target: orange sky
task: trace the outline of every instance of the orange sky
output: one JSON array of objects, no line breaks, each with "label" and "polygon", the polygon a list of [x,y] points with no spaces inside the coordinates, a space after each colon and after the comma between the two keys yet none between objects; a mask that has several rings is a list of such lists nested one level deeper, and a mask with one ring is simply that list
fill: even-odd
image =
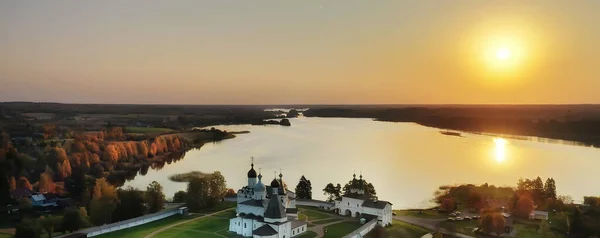
[{"label": "orange sky", "polygon": [[[166,1],[132,0],[84,2],[60,1],[2,1],[0,7],[0,101],[40,101],[96,103],[234,104],[389,104],[554,103],[600,103],[600,13],[600,1],[382,1]],[[500,48],[507,48],[513,55],[506,61],[500,61],[492,55]]]}]

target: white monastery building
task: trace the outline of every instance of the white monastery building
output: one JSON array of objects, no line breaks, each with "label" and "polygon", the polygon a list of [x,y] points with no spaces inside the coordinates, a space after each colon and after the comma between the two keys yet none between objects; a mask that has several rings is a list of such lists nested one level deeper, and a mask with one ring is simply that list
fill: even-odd
[{"label": "white monastery building", "polygon": [[274,178],[268,187],[262,181],[262,175],[255,172],[252,162],[251,167],[247,174],[248,184],[237,191],[237,198],[236,217],[230,219],[229,231],[245,237],[263,238],[286,238],[295,237],[307,231],[307,225],[305,222],[297,220],[296,198],[294,193],[284,188],[282,179],[283,175],[279,173],[279,179]]},{"label": "white monastery building", "polygon": [[352,182],[360,184],[362,188],[356,188],[352,189],[350,194],[344,195],[339,199],[335,201],[335,208],[338,214],[341,215],[356,217],[360,217],[368,219],[378,219],[378,224],[385,227],[392,223],[392,205],[390,202],[379,200],[375,197],[366,195],[365,192],[364,183],[362,179],[362,174],[360,175],[360,179],[356,181],[356,174],[354,173]]}]

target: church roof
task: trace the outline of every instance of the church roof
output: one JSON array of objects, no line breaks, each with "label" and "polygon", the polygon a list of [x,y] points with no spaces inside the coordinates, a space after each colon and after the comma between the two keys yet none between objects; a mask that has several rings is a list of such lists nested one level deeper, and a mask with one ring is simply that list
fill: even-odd
[{"label": "church roof", "polygon": [[296,208],[287,208],[286,211],[286,213],[290,214],[291,213],[297,213],[298,211],[298,209]]},{"label": "church roof", "polygon": [[251,199],[246,201],[245,201],[239,204],[241,204],[250,206],[259,207],[264,207],[263,202],[260,200]]},{"label": "church roof", "polygon": [[380,209],[384,209],[388,204],[392,205],[390,202],[378,200],[378,201],[371,200],[369,199],[370,200],[365,200],[362,205],[363,207],[367,207]]},{"label": "church roof", "polygon": [[257,176],[257,174],[253,167],[253,163],[251,166],[251,169],[248,171],[247,176],[249,178],[256,178]]},{"label": "church roof", "polygon": [[292,229],[296,229],[295,228],[308,224],[306,222],[298,220],[292,220],[291,227]]},{"label": "church roof", "polygon": [[272,186],[270,187],[277,188],[278,188],[280,184],[278,180],[274,179],[273,179],[270,185]]},{"label": "church roof", "polygon": [[262,236],[270,236],[278,234],[271,226],[267,225],[263,225],[262,227],[258,228],[253,231],[253,235]]},{"label": "church roof", "polygon": [[265,211],[264,217],[267,218],[282,218],[286,217],[286,210],[279,199],[278,196],[271,196],[270,200]]}]

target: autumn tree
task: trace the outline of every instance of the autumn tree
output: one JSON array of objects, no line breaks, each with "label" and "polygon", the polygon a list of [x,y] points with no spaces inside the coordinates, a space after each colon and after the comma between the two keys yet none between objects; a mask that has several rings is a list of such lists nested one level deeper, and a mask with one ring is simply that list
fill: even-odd
[{"label": "autumn tree", "polygon": [[103,160],[105,161],[114,162],[118,161],[119,157],[119,153],[116,146],[113,144],[109,144],[105,149],[103,155]]},{"label": "autumn tree", "polygon": [[454,210],[455,206],[455,204],[453,200],[449,198],[444,198],[446,199],[443,199],[440,205],[440,211],[446,212],[450,212]]},{"label": "autumn tree", "polygon": [[297,197],[301,199],[312,199],[312,188],[310,180],[307,180],[304,175],[300,178],[300,180],[296,187],[295,192]]},{"label": "autumn tree", "polygon": [[482,231],[489,234],[490,233],[494,232],[498,234],[499,235],[505,232],[506,221],[503,215],[502,214],[495,212],[486,212],[482,217],[480,223],[480,227]]},{"label": "autumn tree", "polygon": [[13,192],[11,191],[13,191],[17,188],[16,183],[16,181],[14,177],[12,176],[8,179],[8,183],[9,191]]},{"label": "autumn tree", "polygon": [[164,207],[165,200],[165,196],[163,192],[163,188],[158,182],[154,181],[148,185],[145,195],[145,200],[148,205],[149,213],[154,213],[159,211],[163,209]]},{"label": "autumn tree", "polygon": [[31,190],[33,190],[33,186],[32,185],[26,177],[22,176],[21,176],[17,182],[17,188],[25,188]]},{"label": "autumn tree", "polygon": [[528,218],[531,213],[534,209],[534,203],[532,199],[530,197],[526,196],[521,196],[518,200],[514,211],[514,215],[515,215],[522,218]]},{"label": "autumn tree", "polygon": [[51,193],[55,192],[56,186],[52,179],[52,176],[47,172],[45,172],[40,175],[40,179],[38,182],[38,191]]},{"label": "autumn tree", "polygon": [[93,224],[100,225],[110,223],[111,219],[111,215],[113,211],[116,207],[118,200],[116,192],[115,187],[107,183],[107,182],[104,178],[96,179],[96,183],[93,189],[92,196],[92,200],[90,205],[91,211],[91,219]]}]

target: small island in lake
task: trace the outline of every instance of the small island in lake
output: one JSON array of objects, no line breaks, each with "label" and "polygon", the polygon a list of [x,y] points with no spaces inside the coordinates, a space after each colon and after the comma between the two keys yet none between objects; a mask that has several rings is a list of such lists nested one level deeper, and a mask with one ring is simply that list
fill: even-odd
[{"label": "small island in lake", "polygon": [[455,136],[462,137],[461,133],[457,132],[447,131],[440,131],[441,134],[451,136]]}]

